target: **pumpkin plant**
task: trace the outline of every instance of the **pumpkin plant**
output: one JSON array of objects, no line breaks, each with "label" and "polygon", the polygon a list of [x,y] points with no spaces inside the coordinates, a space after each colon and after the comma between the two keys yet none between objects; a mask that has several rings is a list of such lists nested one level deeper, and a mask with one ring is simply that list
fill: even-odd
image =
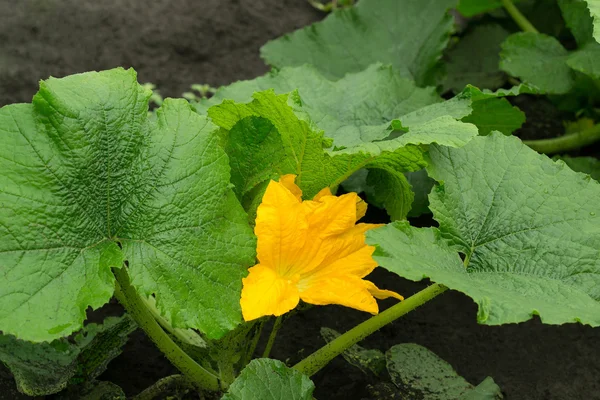
[{"label": "pumpkin plant", "polygon": [[[502,398],[501,389],[489,378],[476,388],[455,374],[449,366],[425,349],[405,344],[394,346],[385,355],[355,346],[361,339],[448,290],[461,291],[478,304],[477,322],[492,325],[523,322],[535,315],[548,324],[581,323],[600,326],[600,183],[580,171],[596,174],[594,159],[550,157],[537,152],[557,153],[586,145],[598,139],[593,93],[577,82],[597,82],[592,61],[596,55],[595,8],[582,1],[558,1],[566,21],[581,48],[569,54],[557,48],[558,39],[535,32],[532,24],[510,1],[482,2],[447,0],[363,0],[336,10],[322,22],[266,44],[261,53],[274,70],[265,76],[220,88],[211,98],[165,99],[156,111],[147,112],[152,90],[138,83],[135,71],[120,68],[44,80],[30,104],[14,104],[0,108],[0,359],[11,369],[21,392],[41,396],[66,389],[79,398],[103,395],[125,398],[119,387],[96,379],[137,324],[183,375],[172,378],[191,390],[226,399],[311,399],[314,387],[309,378],[339,354],[371,374],[387,370],[392,380],[384,390],[450,399]],[[329,332],[327,344],[292,367],[268,357],[284,315],[302,304],[322,306],[336,304],[365,311],[365,321],[341,335]],[[544,96],[573,111],[575,131],[559,138],[523,142],[512,134],[525,122],[524,114],[507,100],[521,94]],[[497,28],[474,26],[498,49],[484,54],[497,61],[458,67],[471,30],[453,38],[454,20],[448,9],[454,8],[466,15],[491,11],[499,21],[511,16],[527,33],[499,33]],[[409,280],[431,279],[432,285],[405,299],[393,288],[379,288],[365,277],[378,265]],[[85,324],[88,312],[109,302],[115,296],[128,313],[100,324]],[[392,222],[386,225],[362,222],[369,203],[386,210]],[[275,320],[262,358],[253,359],[264,323]],[[412,227],[407,217],[431,213],[431,227]],[[376,299],[394,297],[398,302],[380,313]],[[156,396],[168,383],[160,382],[145,395]],[[562,57],[546,57],[546,45]],[[532,48],[544,53],[532,62]],[[450,371],[440,380],[438,370]]]}]

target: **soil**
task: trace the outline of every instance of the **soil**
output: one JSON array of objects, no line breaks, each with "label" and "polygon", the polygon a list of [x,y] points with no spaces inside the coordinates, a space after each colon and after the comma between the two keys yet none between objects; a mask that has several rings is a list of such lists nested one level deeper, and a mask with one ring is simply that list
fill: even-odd
[{"label": "soil", "polygon": [[[258,48],[268,40],[324,17],[302,0],[164,0],[160,1],[126,0],[0,0],[0,105],[29,101],[37,89],[37,82],[52,75],[58,77],[84,71],[105,69],[117,66],[133,67],[139,72],[139,81],[155,83],[165,96],[178,96],[193,83],[206,83],[217,86],[263,74],[267,69],[258,56]],[[600,330],[574,324],[559,326],[542,325],[537,317],[529,322],[498,327],[482,326],[476,323],[476,307],[470,299],[456,292],[448,292],[428,303],[420,309],[387,326],[364,341],[363,346],[385,350],[396,343],[413,342],[426,346],[448,362],[471,383],[478,384],[487,376],[492,376],[510,400],[555,400],[600,399]],[[364,313],[336,306],[312,308],[295,314],[285,322],[271,355],[292,364],[324,344],[318,332],[322,325],[344,331],[368,317]],[[100,378],[120,385],[128,395],[135,395],[158,379],[177,372],[141,332],[137,331],[130,339],[123,352]],[[319,399],[342,400],[374,399],[367,387],[373,381],[339,357],[312,378],[317,386],[315,397]],[[380,269],[371,277],[380,287],[393,289],[408,296],[424,287],[426,283],[412,283]],[[27,399],[15,390],[14,382],[6,370],[0,368],[0,399]],[[112,303],[95,313],[95,317],[120,313],[120,306]],[[382,309],[394,301],[382,301]],[[548,130],[558,129],[555,123]]]}]

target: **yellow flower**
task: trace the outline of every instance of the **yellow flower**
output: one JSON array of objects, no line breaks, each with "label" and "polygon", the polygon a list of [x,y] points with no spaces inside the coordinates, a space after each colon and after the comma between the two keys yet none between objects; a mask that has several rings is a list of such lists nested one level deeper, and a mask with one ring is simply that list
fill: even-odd
[{"label": "yellow flower", "polygon": [[335,197],[328,188],[322,190],[311,200],[301,201],[302,191],[294,183],[295,175],[285,175],[280,178],[279,182],[271,181],[257,210],[255,233],[258,239],[257,252],[258,264],[249,269],[249,275],[243,279],[241,306],[244,319],[248,321],[267,315],[279,316],[295,308],[300,300],[316,305],[337,304],[377,314],[378,306],[374,297],[381,299],[392,296],[402,301],[403,297],[392,291],[378,289],[372,282],[362,279],[378,265],[372,258],[374,247],[365,244],[365,232],[381,225],[356,223],[366,213],[366,204],[355,192]]}]

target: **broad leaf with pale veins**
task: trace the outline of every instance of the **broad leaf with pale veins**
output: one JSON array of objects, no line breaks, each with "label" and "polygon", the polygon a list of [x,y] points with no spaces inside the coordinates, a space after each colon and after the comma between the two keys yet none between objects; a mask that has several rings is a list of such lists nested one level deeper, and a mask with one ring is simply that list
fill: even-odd
[{"label": "broad leaf with pale veins", "polygon": [[288,367],[280,361],[266,358],[252,360],[242,371],[241,373],[229,388],[227,393],[221,398],[225,400],[309,400],[313,399],[314,384],[308,377],[297,371]]},{"label": "broad leaf with pale veins", "polygon": [[[516,138],[495,133],[489,136],[476,138],[459,150],[435,145],[430,150],[429,175],[439,182],[430,196],[430,207],[440,228],[413,228],[405,223],[395,223],[370,232],[368,242],[378,246],[374,257],[383,267],[409,279],[418,280],[426,277],[470,296],[479,305],[478,322],[492,325],[521,322],[538,314],[544,323],[555,324],[578,322],[600,327],[600,205],[597,200],[600,196],[600,184],[587,176],[574,172],[561,162],[555,162],[525,146]],[[464,255],[464,264],[458,253]]]},{"label": "broad leaf with pale veins", "polygon": [[335,11],[324,20],[267,43],[261,50],[261,54],[267,63],[277,68],[307,64],[312,64],[327,77],[333,79],[342,78],[346,73],[362,71],[371,64],[379,62],[392,65],[406,77],[411,78],[420,86],[436,84],[439,73],[439,61],[453,31],[453,17],[446,12],[457,5],[458,0],[361,0],[356,6]]},{"label": "broad leaf with pale veins", "polygon": [[502,46],[500,68],[506,72],[521,79],[525,83],[543,92],[554,94],[563,94],[572,89],[575,81],[573,72],[566,63],[569,56],[568,52],[556,38],[539,33],[525,32],[512,34],[503,42]]},{"label": "broad leaf with pale veins", "polygon": [[[423,150],[419,145],[437,143],[453,146],[462,146],[477,135],[476,127],[456,120],[446,109],[435,104],[429,113],[419,110],[406,116],[408,129],[397,122],[397,127],[408,131],[381,141],[367,142],[340,150],[324,150],[332,143],[324,139],[322,131],[318,130],[307,115],[301,111],[303,101],[295,91],[290,95],[276,95],[273,91],[255,92],[252,103],[240,104],[227,100],[209,109],[208,114],[214,122],[223,128],[223,142],[230,159],[232,174],[232,181],[236,187],[238,197],[246,204],[257,205],[252,199],[243,198],[248,195],[252,197],[260,196],[259,185],[266,180],[274,179],[283,174],[297,174],[296,182],[302,189],[306,198],[310,198],[326,186],[335,187],[361,168],[377,169],[396,174],[394,178],[401,180],[398,190],[409,190],[403,175],[397,172],[418,170],[424,167]],[[460,110],[459,115],[469,109],[468,105],[458,104],[448,108]],[[402,210],[398,214],[409,212],[410,207],[397,205]]]},{"label": "broad leaf with pale veins", "polygon": [[0,182],[0,330],[26,340],[47,341],[67,335],[81,327],[87,307],[98,308],[110,299],[115,288],[111,267],[121,267],[127,261],[134,286],[144,295],[155,294],[161,311],[175,327],[199,329],[211,337],[219,337],[242,321],[239,304],[241,279],[254,257],[254,239],[243,210],[229,187],[229,164],[224,151],[219,147],[216,127],[193,111],[185,100],[167,100],[157,112],[156,122],[147,120],[149,91],[138,85],[134,70],[115,69],[98,73],[93,72],[43,81],[33,103],[12,105],[0,109]]}]

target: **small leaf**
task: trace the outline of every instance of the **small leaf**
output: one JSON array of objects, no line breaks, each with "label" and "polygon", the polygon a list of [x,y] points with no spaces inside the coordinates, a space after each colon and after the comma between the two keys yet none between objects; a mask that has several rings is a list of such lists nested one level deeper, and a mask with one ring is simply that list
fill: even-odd
[{"label": "small leaf", "polygon": [[267,63],[277,68],[307,64],[312,64],[329,79],[340,79],[347,73],[362,71],[370,65],[379,62],[392,65],[406,77],[411,78],[420,86],[436,84],[439,68],[439,60],[453,30],[453,18],[446,11],[458,4],[458,0],[362,0],[356,6],[334,12],[322,21],[267,43],[261,50],[261,54]]},{"label": "small leaf", "polygon": [[480,386],[476,388],[455,372],[451,365],[426,348],[416,344],[408,343],[393,346],[386,353],[387,368],[393,383],[397,386],[401,394],[410,399],[435,400],[478,399],[502,399],[501,389],[489,377]]},{"label": "small leaf", "polygon": [[515,130],[519,129],[526,120],[525,115],[518,107],[512,105],[504,98],[490,98],[474,102],[472,106],[473,110],[472,114],[462,119],[462,121],[474,124],[478,127],[480,135],[487,135],[494,131],[499,131],[506,135],[511,135]]},{"label": "small leaf", "polygon": [[600,162],[597,158],[591,157],[573,157],[565,155],[565,156],[554,157],[553,159],[559,159],[563,161],[574,171],[584,173],[590,175],[594,179],[600,181]]},{"label": "small leaf", "polygon": [[6,364],[13,374],[20,392],[33,396],[40,396],[59,392],[70,384],[78,384],[93,379],[101,374],[106,368],[107,364],[121,353],[121,348],[127,340],[130,333],[137,327],[129,316],[126,315],[120,318],[108,317],[102,325],[88,324],[81,332],[76,335],[73,344],[64,338],[48,343],[33,343],[17,339],[11,335],[0,335],[0,360]]},{"label": "small leaf", "polygon": [[59,394],[56,396],[56,400],[126,400],[126,396],[123,390],[117,385],[111,382],[93,380],[71,388],[67,391]]},{"label": "small leaf", "polygon": [[569,55],[557,39],[543,34],[528,32],[512,34],[503,42],[502,46],[500,68],[506,72],[523,80],[523,82],[543,92],[554,94],[563,94],[571,90],[574,84],[574,77],[573,73],[566,63]]},{"label": "small leaf", "polygon": [[[347,362],[356,367],[366,374],[372,373],[377,376],[386,369],[385,355],[381,351],[374,349],[366,349],[358,345],[353,345],[344,351],[342,355]],[[330,342],[340,336],[340,333],[330,328],[322,327],[320,332],[322,337],[328,342]]]},{"label": "small leaf", "polygon": [[[544,323],[559,325],[573,321],[600,327],[600,206],[597,200],[600,196],[600,183],[534,152],[516,138],[494,133],[489,136],[476,138],[463,148],[453,149],[436,146],[430,148],[430,164],[427,169],[430,176],[439,182],[430,195],[430,208],[441,227],[417,229],[402,223],[394,223],[368,233],[368,243],[379,246],[374,256],[381,266],[411,280],[419,280],[425,277],[470,296],[479,306],[478,322],[490,325],[523,322],[538,314]],[[465,257],[464,265],[458,255],[459,251]]]},{"label": "small leaf", "polygon": [[450,49],[446,66],[446,78],[444,82],[444,88],[459,92],[468,84],[481,88],[496,89],[502,86],[507,78],[498,66],[500,59],[499,55],[501,43],[506,39],[509,33],[498,24],[489,24],[487,25],[478,25],[461,38],[456,46]]},{"label": "small leaf", "polygon": [[600,3],[596,0],[586,0],[587,5],[591,16],[593,20],[593,36],[596,42],[600,43]]},{"label": "small leaf", "polygon": [[224,400],[254,400],[258,399],[265,400],[312,400],[312,394],[314,390],[314,385],[308,377],[293,369],[286,367],[281,361],[270,359],[254,359],[242,371],[240,375],[232,384],[229,388],[227,393],[221,398]]},{"label": "small leaf", "polygon": [[568,66],[574,70],[589,76],[593,79],[600,79],[600,44],[594,42],[588,44],[584,47],[570,54],[566,62]]},{"label": "small leaf", "polygon": [[588,9],[587,4],[584,0],[558,0],[558,4],[560,8],[564,20],[580,47],[592,41],[594,41],[593,36],[593,20]]}]

